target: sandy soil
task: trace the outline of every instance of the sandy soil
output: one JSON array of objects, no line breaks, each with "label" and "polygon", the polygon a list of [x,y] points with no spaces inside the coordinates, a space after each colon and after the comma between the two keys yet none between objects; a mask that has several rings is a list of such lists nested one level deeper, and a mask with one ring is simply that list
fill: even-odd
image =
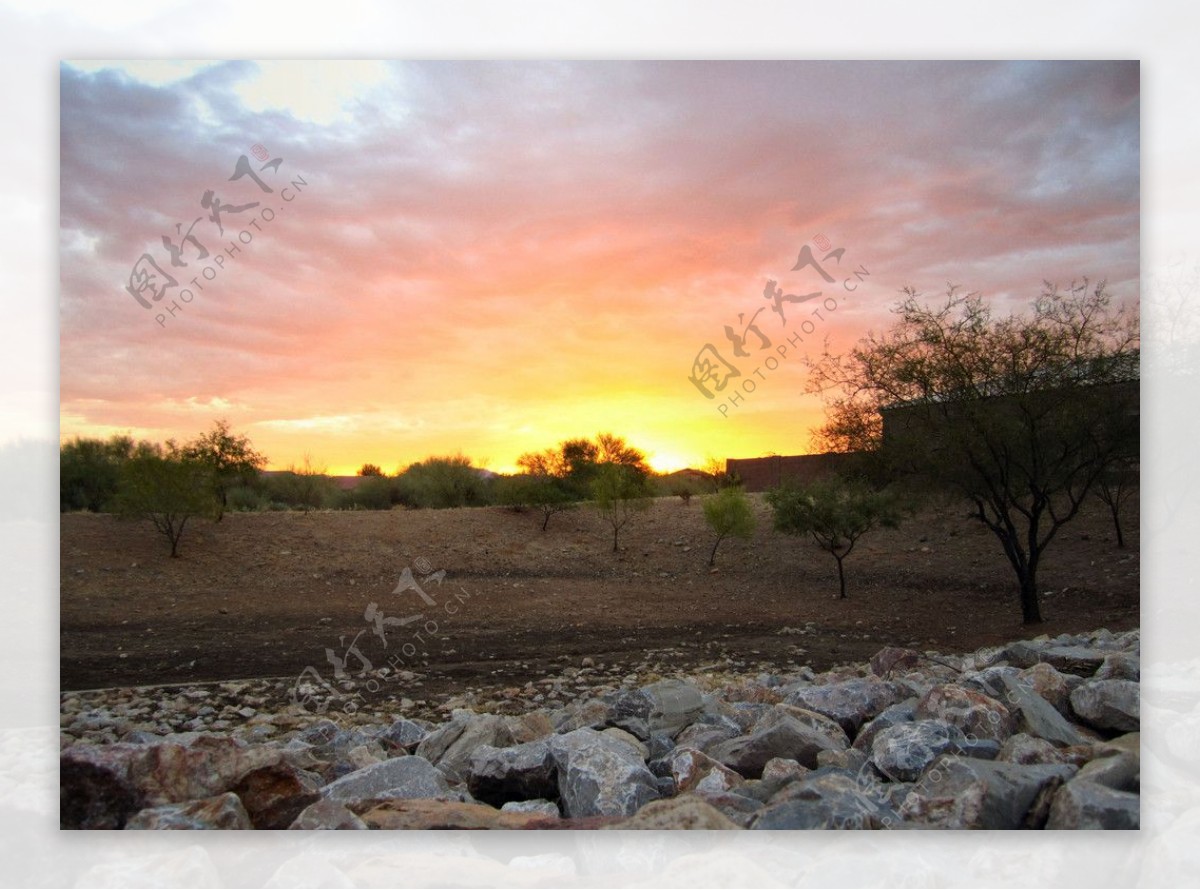
[{"label": "sandy soil", "polygon": [[[956,652],[1036,634],[1136,627],[1140,616],[1137,504],[1129,505],[1126,550],[1117,550],[1106,509],[1099,503],[1059,533],[1041,573],[1046,622],[1033,630],[1021,626],[1013,575],[995,539],[958,506],[924,511],[896,530],[882,530],[863,538],[847,562],[849,599],[837,600],[835,562],[809,541],[773,533],[767,507],[754,495],[760,522],[754,540],[722,543],[715,573],[706,565],[712,541],[697,500],[660,499],[622,532],[620,553],[611,553],[611,531],[587,508],[553,517],[545,533],[539,515],[494,508],[424,511],[231,514],[218,524],[198,522],[187,530],[178,560],[169,558],[165,542],[147,523],[126,523],[107,515],[65,514],[61,524],[61,683],[63,690],[297,675],[308,665],[329,673],[326,648],[355,667],[351,643],[373,664],[436,673],[446,685],[521,683],[545,666],[590,658],[610,664],[636,663],[655,650],[670,650],[671,663],[690,670],[729,657],[751,666],[809,664],[815,669],[867,658],[886,643]],[[363,615],[372,602],[388,621],[423,616],[404,625],[385,623],[381,637]],[[395,590],[406,567],[430,599]],[[444,570],[442,582],[423,578]]]}]

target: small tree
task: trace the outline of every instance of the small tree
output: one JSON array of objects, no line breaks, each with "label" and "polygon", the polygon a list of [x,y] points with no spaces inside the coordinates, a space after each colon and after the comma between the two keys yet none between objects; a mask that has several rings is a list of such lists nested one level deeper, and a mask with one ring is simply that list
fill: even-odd
[{"label": "small tree", "polygon": [[127,519],[150,520],[157,531],[168,539],[171,557],[178,557],[178,546],[189,520],[194,517],[216,519],[220,506],[210,484],[210,470],[208,466],[183,454],[170,445],[164,452],[143,447],[122,466],[120,489],[114,501],[119,516]]},{"label": "small tree", "polygon": [[847,598],[843,563],[860,537],[878,526],[894,527],[898,523],[902,513],[897,499],[891,492],[875,490],[862,480],[844,480],[835,476],[819,480],[802,487],[783,487],[767,493],[766,500],[774,509],[774,529],[787,534],[810,535],[819,547],[832,555],[836,561],[839,581],[839,597]]},{"label": "small tree", "polygon": [[385,475],[379,466],[372,463],[364,463],[358,471],[357,475],[365,477],[381,477]]},{"label": "small tree", "polygon": [[646,511],[651,505],[648,488],[644,475],[632,466],[611,463],[597,465],[591,485],[593,504],[602,519],[613,528],[613,552],[618,552],[618,534],[637,513]]},{"label": "small tree", "polygon": [[306,453],[301,464],[289,466],[288,470],[274,478],[272,487],[278,492],[281,499],[291,507],[299,507],[306,515],[310,510],[322,508],[336,496],[336,490],[333,481],[327,476],[327,467],[315,465],[310,455]]},{"label": "small tree", "polygon": [[1124,503],[1135,490],[1138,482],[1138,471],[1130,462],[1120,461],[1111,466],[1098,477],[1095,492],[1098,499],[1108,506],[1113,523],[1118,548],[1125,548],[1125,542],[1120,514]]},{"label": "small tree", "polygon": [[713,567],[718,547],[725,538],[731,536],[746,540],[752,537],[755,526],[755,518],[749,501],[742,489],[735,487],[726,487],[703,501],[703,510],[707,523],[717,536],[707,564]]},{"label": "small tree", "polygon": [[266,465],[266,458],[254,449],[247,437],[233,434],[227,420],[217,420],[211,430],[182,447],[183,456],[207,468],[209,472],[209,482],[219,506],[216,519],[220,522],[228,506],[228,496],[231,489],[239,485],[253,485],[258,479],[260,471]]}]

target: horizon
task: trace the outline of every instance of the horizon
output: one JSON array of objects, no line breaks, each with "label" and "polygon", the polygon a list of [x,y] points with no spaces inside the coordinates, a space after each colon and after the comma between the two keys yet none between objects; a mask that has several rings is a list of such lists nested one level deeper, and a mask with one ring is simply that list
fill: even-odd
[{"label": "horizon", "polygon": [[353,475],[364,462],[395,470],[428,457],[461,453],[492,472],[513,472],[518,455],[609,429],[640,449],[659,473],[702,466],[710,459],[810,453],[810,431],[823,421],[823,401],[806,393],[803,359],[827,343],[835,353],[889,322],[889,308],[909,284],[936,300],[950,281],[981,293],[1000,311],[1023,310],[1041,291],[1042,281],[1105,280],[1119,302],[1139,299],[1139,66],[1137,62],[197,62],[65,62],[61,65],[60,440],[125,434],[152,441],[193,438],[224,417],[280,470],[310,455],[332,475]]}]

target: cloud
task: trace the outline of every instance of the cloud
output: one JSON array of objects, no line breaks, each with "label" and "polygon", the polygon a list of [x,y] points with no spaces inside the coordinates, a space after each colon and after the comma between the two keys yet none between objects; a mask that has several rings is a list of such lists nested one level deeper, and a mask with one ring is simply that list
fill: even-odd
[{"label": "cloud", "polygon": [[[905,284],[936,293],[949,279],[1015,306],[1036,296],[1043,279],[1108,278],[1126,298],[1137,294],[1139,226],[1138,66],[1134,63],[419,63],[355,64],[226,62],[174,71],[62,67],[61,347],[64,432],[124,424],[176,436],[192,433],[203,409],[184,416],[172,407],[188,400],[257,430],[265,450],[282,462],[322,444],[332,465],[371,459],[370,423],[378,423],[395,458],[421,459],[421,449],[480,449],[506,464],[520,448],[604,428],[649,430],[648,448],[703,458],[705,437],[748,453],[803,451],[808,437],[791,422],[804,381],[799,364],[762,387],[734,429],[686,381],[692,358],[706,341],[726,348],[723,327],[764,307],[765,278],[793,289],[823,284],[789,272],[799,247],[821,233],[847,249],[842,261],[872,274],[826,330],[840,343],[887,322],[887,307]],[[149,252],[180,285],[148,311],[124,291],[133,263]],[[221,235],[201,200],[208,190],[241,212],[226,211]],[[242,154],[271,192],[232,176]],[[183,247],[187,267],[172,267],[162,236]],[[282,163],[265,171],[251,149],[258,144]],[[209,257],[181,239],[190,226]],[[191,280],[191,300],[165,314]]]}]

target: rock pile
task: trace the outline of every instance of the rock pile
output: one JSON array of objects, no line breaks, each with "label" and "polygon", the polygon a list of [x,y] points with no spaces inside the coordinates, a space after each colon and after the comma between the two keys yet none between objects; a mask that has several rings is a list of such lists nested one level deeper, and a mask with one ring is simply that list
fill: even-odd
[{"label": "rock pile", "polygon": [[[72,713],[60,755],[62,828],[186,829],[585,828],[653,829],[968,828],[1130,829],[1139,826],[1139,633],[1037,638],[954,657],[885,647],[868,664],[786,674],[674,678],[579,697],[562,707],[504,714],[455,709],[439,723],[404,716],[384,723],[341,724],[283,709],[272,715],[255,710],[236,731],[151,732],[105,721],[103,712]],[[218,714],[192,689],[176,696]],[[84,733],[109,737],[120,731],[119,742],[98,743]]]}]

